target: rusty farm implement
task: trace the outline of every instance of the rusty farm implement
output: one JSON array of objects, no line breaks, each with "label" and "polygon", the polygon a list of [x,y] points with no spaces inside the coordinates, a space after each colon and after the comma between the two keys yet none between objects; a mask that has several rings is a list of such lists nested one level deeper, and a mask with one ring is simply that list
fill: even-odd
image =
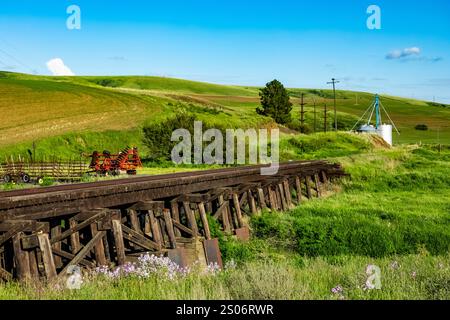
[{"label": "rusty farm implement", "polygon": [[95,150],[90,157],[92,159],[89,167],[93,170],[91,171],[101,175],[110,175],[115,176],[120,175],[123,171],[130,175],[136,175],[137,169],[142,167],[142,163],[138,153],[138,149],[135,147],[131,148],[127,147],[117,154],[112,154],[108,151],[104,150],[102,154]]}]

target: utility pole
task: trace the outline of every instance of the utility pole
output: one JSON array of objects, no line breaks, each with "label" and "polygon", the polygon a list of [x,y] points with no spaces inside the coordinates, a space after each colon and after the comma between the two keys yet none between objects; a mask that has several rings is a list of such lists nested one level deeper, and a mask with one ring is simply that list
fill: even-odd
[{"label": "utility pole", "polygon": [[337,118],[336,101],[336,97],[335,84],[340,82],[335,79],[333,77],[331,82],[327,82],[327,84],[331,84],[333,85],[334,103],[334,129],[337,133]]},{"label": "utility pole", "polygon": [[314,133],[315,133],[317,128],[317,124],[316,119],[317,121],[316,112],[316,102],[314,97],[311,99],[313,99],[313,103],[314,117]]},{"label": "utility pole", "polygon": [[324,109],[324,131],[326,134],[327,130],[327,105],[325,102]]},{"label": "utility pole", "polygon": [[300,102],[301,109],[300,113],[301,117],[300,121],[301,123],[301,132],[303,133],[305,132],[304,127],[304,123],[305,119],[304,114],[307,112],[305,111],[304,110],[304,105],[305,107],[306,103],[304,103],[304,93],[302,93],[301,96],[301,104]]}]

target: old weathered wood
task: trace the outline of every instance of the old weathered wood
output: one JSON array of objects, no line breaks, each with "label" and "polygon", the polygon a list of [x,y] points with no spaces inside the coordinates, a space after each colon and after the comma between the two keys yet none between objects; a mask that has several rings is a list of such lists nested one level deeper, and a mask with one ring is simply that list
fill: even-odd
[{"label": "old weathered wood", "polygon": [[311,179],[310,176],[306,176],[305,179],[306,195],[308,199],[311,199],[312,195],[311,191],[310,182]]},{"label": "old weathered wood", "polygon": [[201,203],[198,203],[200,217],[202,222],[205,235],[205,237],[207,240],[211,239],[211,235],[208,221],[206,212],[205,207],[203,202],[199,202]]},{"label": "old weathered wood", "polygon": [[278,189],[280,197],[281,204],[282,210],[286,211],[286,210],[290,209],[289,208],[286,201],[284,189],[282,182],[278,184]]},{"label": "old weathered wood", "polygon": [[22,249],[21,242],[21,238],[24,234],[21,232],[17,232],[12,238],[13,247],[14,253],[14,259],[17,275],[20,281],[26,281],[30,279],[30,265],[29,256],[28,252]]},{"label": "old weathered wood", "polygon": [[263,210],[267,208],[267,207],[265,199],[264,190],[262,188],[258,188],[257,190],[258,194],[258,201],[261,209]]},{"label": "old weathered wood", "polygon": [[318,174],[314,174],[313,176],[317,197],[321,197],[321,188],[319,180],[319,178]]},{"label": "old weathered wood", "polygon": [[[70,261],[75,257],[75,254],[70,253],[62,250],[52,249],[53,254],[66,259]],[[88,267],[89,268],[93,268],[97,265],[96,264],[92,262],[85,259],[81,259],[79,263],[84,266]]]},{"label": "old weathered wood", "polygon": [[174,249],[177,247],[176,242],[176,238],[172,221],[172,216],[171,218],[170,210],[166,209],[163,209],[163,213],[166,229],[169,239],[170,244],[172,249]]},{"label": "old weathered wood", "polygon": [[148,214],[145,214],[144,219],[145,219],[144,226],[144,234],[148,236],[151,236],[151,228],[150,219]]},{"label": "old weathered wood", "polygon": [[122,230],[122,234],[124,238],[145,249],[154,251],[155,250],[160,250],[160,245],[157,243],[148,239],[140,233],[139,233],[132,229],[122,224],[121,226]]},{"label": "old weathered wood", "polygon": [[3,243],[7,241],[12,237],[19,232],[23,231],[26,228],[22,225],[16,224],[17,225],[13,225],[9,231],[0,236],[0,246],[4,244]]},{"label": "old weathered wood", "polygon": [[188,223],[189,228],[193,231],[194,235],[194,237],[197,237],[198,233],[198,228],[194,213],[193,212],[190,207],[190,204],[187,202],[183,202],[183,206],[185,211]]},{"label": "old weathered wood", "polygon": [[143,233],[142,232],[140,225],[140,224],[136,210],[132,209],[130,209],[129,208],[128,213],[130,220],[130,224],[133,230],[139,233]]},{"label": "old weathered wood", "polygon": [[[107,265],[107,263],[104,246],[103,239],[101,239],[95,244],[94,249],[94,253],[96,260],[96,261],[99,266],[103,266]],[[91,230],[91,234],[93,238],[98,232],[99,232],[97,228],[97,224],[94,223],[90,225]]]},{"label": "old weathered wood", "polygon": [[[112,228],[115,245],[117,260],[118,265],[122,265],[126,263],[125,248],[123,239],[123,235],[121,221],[119,220],[114,219],[113,221],[112,219]],[[96,236],[96,237],[101,234],[99,232]],[[85,249],[83,247],[82,251]]]},{"label": "old weathered wood", "polygon": [[[73,254],[76,254],[81,248],[80,240],[79,236],[79,232],[75,231],[70,236],[71,250]],[[73,230],[75,230],[78,223],[77,222],[75,219],[71,218],[70,220],[69,218],[69,228]]]},{"label": "old weathered wood", "polygon": [[297,204],[299,205],[302,201],[302,194],[301,181],[299,176],[296,176],[295,179],[296,190],[297,200]]},{"label": "old weathered wood", "polygon": [[[172,219],[178,222],[182,221],[180,220],[179,205],[177,201],[172,201],[171,203],[171,207]],[[179,230],[177,229],[175,229],[175,236],[181,236],[181,234]]]},{"label": "old weathered wood", "polygon": [[55,278],[57,275],[55,263],[51,244],[49,239],[49,235],[46,233],[41,233],[37,235],[39,246],[42,256],[44,266],[44,270],[46,275],[47,280],[51,280]]},{"label": "old weathered wood", "polygon": [[30,274],[31,279],[36,280],[40,279],[39,278],[39,272],[37,256],[36,250],[31,250],[29,253]]},{"label": "old weathered wood", "polygon": [[293,208],[292,198],[289,181],[290,180],[286,179],[283,182],[283,183],[285,194],[286,202],[288,207],[291,208]]},{"label": "old weathered wood", "polygon": [[162,243],[163,239],[161,233],[159,224],[154,215],[153,211],[151,210],[148,211],[148,216],[149,216],[152,234],[152,235],[154,242],[158,244],[158,247],[160,251],[162,247]]},{"label": "old weathered wood", "polygon": [[[62,231],[61,225],[57,225],[51,228],[51,238],[53,238],[58,237],[61,233],[61,229]],[[62,261],[60,257],[54,257],[54,260],[56,268],[58,268],[62,267]],[[55,249],[61,250],[61,242],[54,242],[56,243],[52,244],[52,248]]]},{"label": "old weathered wood", "polygon": [[[88,253],[92,250],[96,243],[102,239],[105,235],[105,231],[99,231],[83,248],[79,251],[68,265],[60,272],[59,276],[63,276],[67,273],[68,269],[71,265],[78,265]],[[120,221],[115,219],[112,222],[113,229],[113,233],[120,232],[120,239],[122,243],[123,248],[123,239],[121,235]],[[118,260],[120,265],[125,264],[125,255],[123,251],[123,256]],[[116,244],[116,249],[121,246],[118,240],[115,244]]]},{"label": "old weathered wood", "polygon": [[178,222],[174,220],[172,222],[174,226],[175,227],[184,232],[192,236],[194,236],[194,232],[192,230]]},{"label": "old weathered wood", "polygon": [[9,281],[13,279],[13,275],[7,271],[0,267],[0,279],[2,279],[6,281]]},{"label": "old weathered wood", "polygon": [[251,214],[254,215],[258,213],[257,206],[256,208],[256,203],[251,190],[248,190],[248,195],[247,195],[250,208]]},{"label": "old weathered wood", "polygon": [[224,200],[224,196],[222,195],[221,194],[218,198],[219,205],[220,205],[219,209],[221,210],[222,216],[221,214],[223,227],[224,228],[224,232],[228,234],[231,233],[231,227],[229,219],[228,214],[227,208],[229,207],[229,202]]},{"label": "old weathered wood", "polygon": [[269,194],[269,198],[270,206],[272,211],[276,211],[278,209],[276,195],[274,191],[270,185],[267,189]]},{"label": "old weathered wood", "polygon": [[243,227],[244,225],[244,223],[240,206],[239,201],[238,195],[235,192],[232,196],[233,198],[233,202],[237,218],[239,224],[238,227]]}]

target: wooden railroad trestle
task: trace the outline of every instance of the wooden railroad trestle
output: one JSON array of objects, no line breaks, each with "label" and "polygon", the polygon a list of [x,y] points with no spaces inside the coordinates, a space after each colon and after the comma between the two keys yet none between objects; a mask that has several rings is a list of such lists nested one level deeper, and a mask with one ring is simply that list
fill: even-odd
[{"label": "wooden railroad trestle", "polygon": [[[268,176],[259,182],[248,182],[230,186],[214,188],[200,192],[181,194],[177,196],[136,202],[119,206],[84,210],[74,213],[47,218],[38,218],[24,219],[24,214],[15,219],[10,218],[0,221],[0,279],[9,280],[16,278],[20,280],[44,279],[51,280],[65,275],[70,265],[77,265],[88,268],[103,265],[122,265],[129,261],[134,261],[141,253],[150,252],[157,255],[167,255],[182,264],[199,259],[207,263],[216,262],[222,264],[217,241],[211,234],[209,219],[216,220],[225,234],[235,235],[245,241],[249,236],[248,217],[260,214],[262,210],[273,211],[285,211],[301,204],[306,198],[319,197],[330,188],[330,179],[343,175],[343,171],[338,173],[321,169],[299,172],[295,174]],[[197,256],[186,258],[186,251],[189,246],[196,247]],[[198,243],[203,244],[204,248],[199,256]]]}]

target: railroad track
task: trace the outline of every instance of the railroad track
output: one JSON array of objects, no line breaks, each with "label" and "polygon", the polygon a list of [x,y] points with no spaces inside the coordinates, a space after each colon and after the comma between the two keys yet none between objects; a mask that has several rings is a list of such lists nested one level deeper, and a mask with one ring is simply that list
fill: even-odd
[{"label": "railroad track", "polygon": [[64,276],[69,265],[80,265],[88,267],[107,264],[121,265],[132,260],[143,251],[167,255],[183,265],[192,262],[192,252],[199,252],[198,245],[204,248],[202,256],[193,255],[206,263],[221,262],[217,239],[211,239],[207,215],[219,222],[224,233],[247,239],[249,235],[246,216],[259,214],[263,210],[278,211],[289,210],[306,199],[320,196],[334,179],[346,175],[340,165],[321,160],[280,163],[278,174],[264,177],[260,172],[263,165],[247,166],[120,179],[0,192],[0,277],[25,279],[40,278],[50,280]]}]

